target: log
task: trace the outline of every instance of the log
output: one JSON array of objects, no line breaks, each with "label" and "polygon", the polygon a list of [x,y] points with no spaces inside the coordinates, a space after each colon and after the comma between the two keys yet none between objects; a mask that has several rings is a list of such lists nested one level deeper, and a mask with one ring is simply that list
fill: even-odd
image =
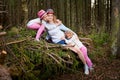
[{"label": "log", "polygon": [[6,35],[6,32],[0,32],[0,36],[2,36]]},{"label": "log", "polygon": [[0,30],[3,28],[1,24],[0,26]]},{"label": "log", "polygon": [[0,11],[0,15],[2,13],[7,13],[7,11]]}]

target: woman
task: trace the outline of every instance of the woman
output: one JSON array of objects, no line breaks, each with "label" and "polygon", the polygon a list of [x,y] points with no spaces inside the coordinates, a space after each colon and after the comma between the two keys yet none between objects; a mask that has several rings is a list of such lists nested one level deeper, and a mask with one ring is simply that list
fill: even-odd
[{"label": "woman", "polygon": [[[61,29],[60,26],[64,26],[61,28],[65,28],[63,27],[65,26],[58,24],[58,21],[54,15],[54,12],[50,9],[51,10],[47,10],[47,20],[46,24],[44,24],[47,31],[52,40],[53,43],[60,44],[64,44],[65,46],[66,43],[64,39],[63,38],[65,37],[64,33]],[[68,46],[70,47],[66,47],[72,50],[73,51],[78,54],[79,58],[80,58],[84,65],[84,72],[87,76],[89,73],[88,66],[85,60],[84,56],[80,50],[78,46]],[[76,39],[78,38],[76,34],[74,32]],[[69,30],[71,29],[66,29]]]}]

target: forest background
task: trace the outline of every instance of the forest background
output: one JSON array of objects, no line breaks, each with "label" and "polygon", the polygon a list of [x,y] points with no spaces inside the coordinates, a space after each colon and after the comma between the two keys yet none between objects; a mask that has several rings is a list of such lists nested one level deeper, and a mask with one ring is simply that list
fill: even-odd
[{"label": "forest background", "polygon": [[[115,79],[116,80],[120,79],[120,72],[118,66],[119,68],[120,63],[119,58],[120,60],[120,34],[119,36],[120,30],[120,1],[118,0],[33,0],[1,0],[0,3],[0,24],[2,28],[0,31],[1,31],[0,42],[0,52],[4,51],[8,54],[2,55],[0,57],[1,61],[1,65],[7,66],[9,68],[9,72],[12,77],[13,80],[15,79],[22,80],[41,80],[45,79],[58,80],[64,80],[62,79],[68,80],[74,80],[76,79],[71,79],[76,76],[77,80],[81,75],[81,79],[89,79],[104,80],[108,79],[111,80]],[[81,63],[78,59],[76,55],[75,56],[72,52],[68,50],[64,50],[61,46],[48,43],[44,40],[46,34],[44,34],[40,42],[35,42],[33,39],[35,35],[36,32],[32,30],[27,29],[26,26],[27,22],[32,19],[37,18],[37,13],[40,9],[44,9],[45,10],[49,8],[52,8],[55,12],[56,17],[59,19],[69,28],[76,32],[80,38],[85,38],[90,39],[82,42],[86,43],[86,45],[88,49],[89,54],[88,54],[95,64],[96,66],[96,71],[89,76],[85,76],[82,74]],[[106,70],[106,67],[111,67],[109,68],[111,72],[104,72],[109,70]],[[111,71],[114,67],[116,69],[112,71]],[[69,78],[70,74],[72,74],[73,75]],[[75,71],[80,71],[80,73],[79,73]],[[113,74],[112,72],[114,72],[114,76]],[[62,76],[61,78],[58,76]],[[76,73],[76,75],[73,74]]]}]

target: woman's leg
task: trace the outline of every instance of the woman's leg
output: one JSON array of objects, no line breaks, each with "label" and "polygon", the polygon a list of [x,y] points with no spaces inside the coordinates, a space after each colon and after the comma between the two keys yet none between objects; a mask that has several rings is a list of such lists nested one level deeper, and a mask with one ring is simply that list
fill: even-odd
[{"label": "woman's leg", "polygon": [[81,48],[80,49],[84,56],[87,63],[89,67],[90,68],[91,68],[93,64],[88,56],[87,52],[87,48],[84,46]]}]

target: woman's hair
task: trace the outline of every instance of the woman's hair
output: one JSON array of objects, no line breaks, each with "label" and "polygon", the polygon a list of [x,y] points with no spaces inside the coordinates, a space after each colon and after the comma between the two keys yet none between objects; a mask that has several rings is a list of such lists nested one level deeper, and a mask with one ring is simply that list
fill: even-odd
[{"label": "woman's hair", "polygon": [[[57,19],[55,15],[53,15],[53,22],[56,23],[57,23]],[[49,22],[48,20],[47,22]]]},{"label": "woman's hair", "polygon": [[57,23],[57,19],[55,15],[53,15],[53,19],[54,23]]}]

